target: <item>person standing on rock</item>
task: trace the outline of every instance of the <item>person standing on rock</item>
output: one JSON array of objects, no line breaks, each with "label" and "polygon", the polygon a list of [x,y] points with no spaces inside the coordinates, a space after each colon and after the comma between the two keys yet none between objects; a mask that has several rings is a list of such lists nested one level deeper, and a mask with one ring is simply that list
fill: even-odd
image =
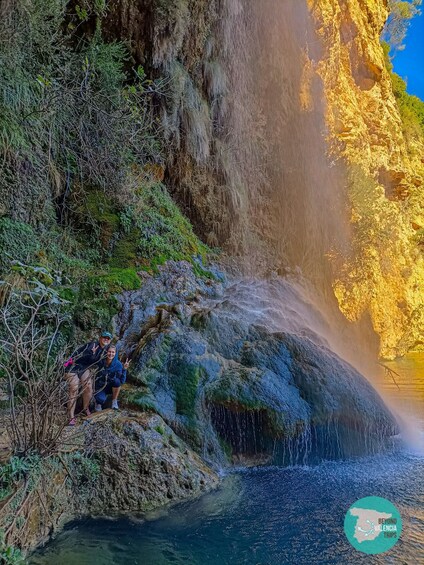
[{"label": "person standing on rock", "polygon": [[75,413],[75,409],[80,387],[83,401],[83,413],[87,416],[91,415],[89,407],[93,395],[92,380],[92,374],[97,368],[98,363],[102,360],[113,336],[108,332],[104,330],[99,337],[98,341],[92,341],[78,348],[71,358],[65,364],[66,371],[65,378],[67,380],[69,389],[68,412],[70,427],[76,424]]},{"label": "person standing on rock", "polygon": [[106,401],[108,394],[112,394],[112,409],[119,410],[118,399],[121,387],[126,381],[126,375],[130,362],[127,358],[123,365],[118,359],[116,346],[112,345],[107,349],[106,357],[99,362],[95,385],[95,411],[101,411]]}]

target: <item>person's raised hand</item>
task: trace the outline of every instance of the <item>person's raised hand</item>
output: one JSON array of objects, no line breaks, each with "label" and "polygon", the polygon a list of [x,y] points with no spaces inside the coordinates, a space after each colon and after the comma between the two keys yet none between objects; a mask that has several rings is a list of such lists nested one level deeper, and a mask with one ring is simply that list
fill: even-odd
[{"label": "person's raised hand", "polygon": [[131,361],[127,358],[123,365],[124,369],[127,370],[129,366]]},{"label": "person's raised hand", "polygon": [[93,355],[94,355],[99,347],[99,345],[97,345],[93,344],[92,351]]}]

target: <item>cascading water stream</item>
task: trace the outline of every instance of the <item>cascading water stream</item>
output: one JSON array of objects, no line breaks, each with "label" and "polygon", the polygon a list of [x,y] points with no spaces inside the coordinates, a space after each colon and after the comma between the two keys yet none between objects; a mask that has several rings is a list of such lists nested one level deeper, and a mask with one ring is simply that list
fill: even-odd
[{"label": "cascading water stream", "polygon": [[[363,373],[377,387],[380,372],[377,365],[378,339],[366,314],[357,324],[349,323],[340,312],[332,287],[342,260],[351,253],[346,171],[342,162],[330,154],[327,146],[326,111],[322,81],[316,70],[323,51],[306,0],[221,0],[220,7],[221,17],[215,31],[214,55],[225,70],[225,93],[215,101],[214,112],[223,145],[217,153],[217,167],[222,173],[236,213],[229,245],[231,251],[241,254],[241,270],[248,275],[231,288],[228,299],[273,332],[284,331],[310,339],[316,344],[328,347]],[[263,274],[270,271],[279,274],[265,280]]]}]

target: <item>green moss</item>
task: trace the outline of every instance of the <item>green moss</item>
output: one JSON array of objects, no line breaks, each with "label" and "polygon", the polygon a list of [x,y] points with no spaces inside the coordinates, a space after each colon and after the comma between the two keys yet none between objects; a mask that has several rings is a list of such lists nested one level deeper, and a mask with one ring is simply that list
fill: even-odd
[{"label": "green moss", "polygon": [[143,393],[132,392],[124,397],[127,404],[143,411],[157,413],[158,411],[155,402],[153,398],[147,394]]},{"label": "green moss", "polygon": [[124,291],[137,290],[142,285],[135,269],[131,268],[120,269],[118,268],[111,268],[107,274],[97,277],[97,281],[101,284],[104,282],[107,288],[107,291],[111,293],[118,293]]},{"label": "green moss", "polygon": [[98,190],[92,190],[87,192],[85,198],[84,207],[85,213],[89,214],[91,218],[100,223],[108,224],[115,229],[119,228],[120,222],[120,218],[116,211],[113,199],[107,196],[105,192]]},{"label": "green moss", "polygon": [[182,214],[174,202],[170,197],[165,187],[160,183],[141,186],[137,193],[140,198],[140,210],[135,220],[140,231],[141,236],[138,245],[138,250],[147,261],[148,265],[154,268],[170,259],[192,261],[194,254],[205,258],[209,250],[195,235],[189,222]]},{"label": "green moss", "polygon": [[268,409],[267,404],[261,400],[255,389],[255,382],[258,375],[244,367],[237,367],[237,369],[229,369],[223,373],[220,379],[208,387],[207,396],[209,401],[218,404],[236,407],[238,409],[250,411]]},{"label": "green moss", "polygon": [[172,376],[172,379],[171,383],[175,393],[176,405],[176,409],[177,413],[192,418],[195,416],[195,405],[199,381],[204,373],[203,368],[196,365],[184,364],[186,365],[181,365],[178,374]]},{"label": "green moss", "polygon": [[102,190],[91,190],[84,192],[84,197],[75,210],[78,221],[82,222],[86,227],[86,231],[94,237],[91,244],[95,244],[97,239],[101,244],[101,246],[106,253],[109,252],[116,234],[120,231],[120,221],[119,212],[113,197],[106,195]]},{"label": "green moss", "polygon": [[128,234],[117,242],[113,250],[112,256],[109,261],[109,266],[123,268],[134,266],[140,262],[140,255],[138,252],[138,242],[140,238],[140,230],[134,227]]},{"label": "green moss", "polygon": [[158,425],[154,427],[154,430],[158,432],[160,435],[164,435],[165,433],[165,429],[162,425]]},{"label": "green moss", "polygon": [[194,255],[205,260],[209,250],[194,234],[190,223],[181,213],[178,207],[169,195],[163,184],[144,179],[135,191],[133,204],[120,209],[115,202],[101,191],[91,189],[78,207],[77,214],[91,233],[94,225],[96,236],[100,241],[104,256],[108,264],[114,268],[126,268],[136,266],[146,271],[157,272],[159,266],[170,260],[186,260],[192,262],[198,275],[213,278],[212,274],[193,262]]},{"label": "green moss", "polygon": [[146,380],[146,382],[151,382],[151,378],[148,377],[152,376],[155,379],[155,374],[149,375],[151,370],[159,372],[163,371],[168,358],[169,353],[171,349],[173,341],[171,337],[166,334],[162,336],[160,343],[157,347],[156,353],[150,358],[146,365],[146,369],[144,377]]},{"label": "green moss", "polygon": [[120,269],[112,268],[106,273],[99,275],[90,276],[82,283],[78,297],[76,307],[75,319],[82,329],[87,330],[95,327],[110,328],[112,318],[120,311],[120,304],[115,295],[127,290],[134,290],[140,288],[141,282],[134,269]]},{"label": "green moss", "polygon": [[215,275],[215,274],[208,270],[203,268],[198,264],[194,262],[193,267],[193,272],[199,277],[205,278],[211,280],[217,281],[218,279]]}]

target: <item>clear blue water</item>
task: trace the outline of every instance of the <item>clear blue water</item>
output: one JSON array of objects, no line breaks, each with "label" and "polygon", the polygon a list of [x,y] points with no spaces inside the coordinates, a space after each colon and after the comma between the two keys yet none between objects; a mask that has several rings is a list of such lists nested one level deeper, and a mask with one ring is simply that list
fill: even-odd
[{"label": "clear blue water", "polygon": [[[30,560],[32,564],[99,565],[166,565],[170,564],[203,565],[246,564],[252,565],[311,564],[415,564],[424,563],[424,454],[412,446],[407,447],[399,439],[392,453],[354,460],[325,462],[313,467],[279,468],[261,468],[237,471],[226,476],[219,489],[196,500],[186,502],[139,519],[96,520],[88,519],[69,524],[62,533]],[[403,519],[403,531],[400,541],[388,552],[378,556],[370,556],[359,553],[350,546],[344,535],[343,524],[345,513],[354,501],[365,496],[383,496],[397,505]],[[415,410],[417,426],[421,426],[423,414],[422,378],[417,379],[416,364],[412,363],[414,378],[408,371],[398,367],[401,392],[388,385],[394,398],[410,398],[405,402]],[[423,433],[417,427],[415,440]]]}]

